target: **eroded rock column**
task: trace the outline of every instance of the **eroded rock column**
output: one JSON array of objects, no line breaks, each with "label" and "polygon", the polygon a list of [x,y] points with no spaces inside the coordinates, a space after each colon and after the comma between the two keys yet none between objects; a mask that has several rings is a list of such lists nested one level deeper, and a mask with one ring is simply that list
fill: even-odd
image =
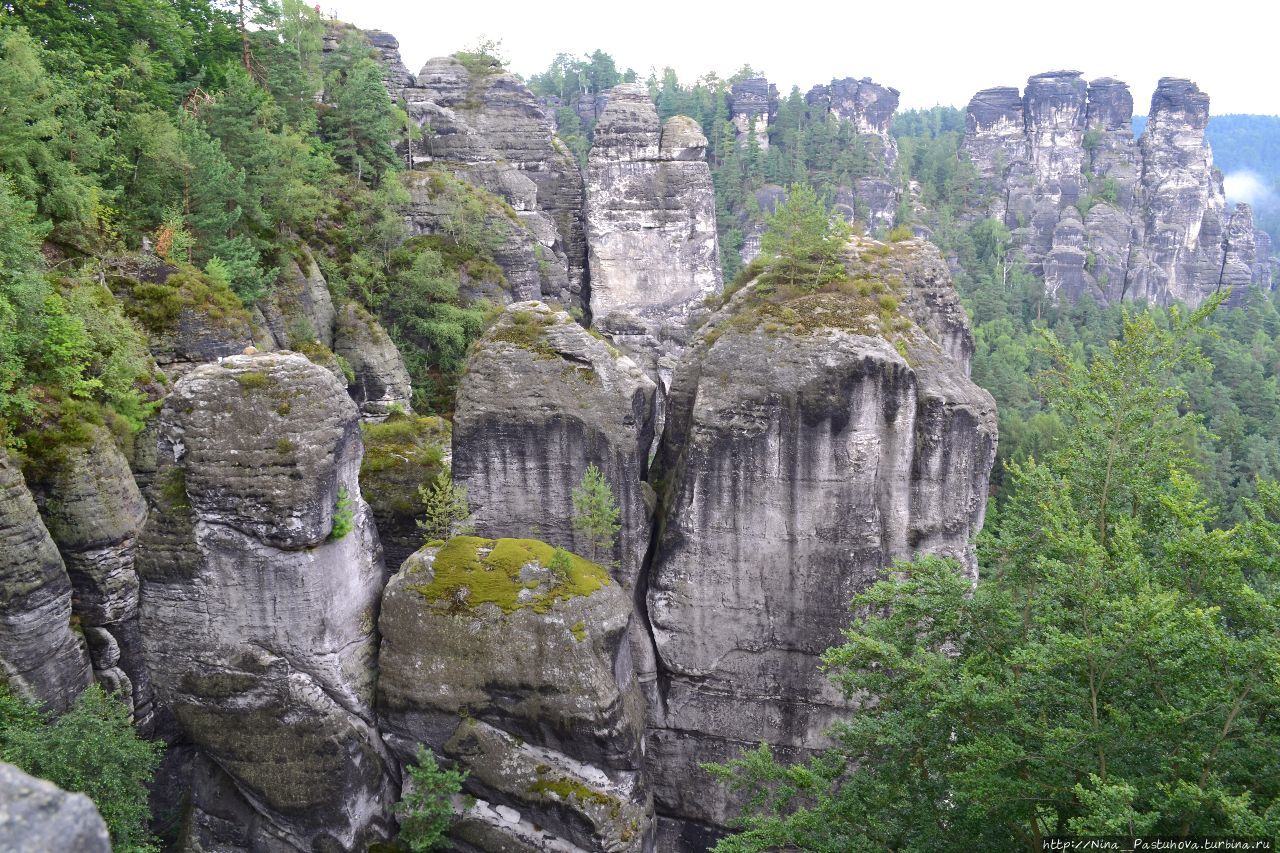
[{"label": "eroded rock column", "polygon": [[384,571],[370,511],[360,495],[358,472],[362,451],[356,406],[334,375],[299,355],[241,355],[198,367],[176,385],[161,415],[159,464],[139,568],[143,579],[142,615],[148,660],[166,735],[193,743],[200,752],[191,795],[192,815],[186,844],[236,849],[357,849],[386,835],[393,782],[374,723],[372,707],[377,639],[375,629]]}]

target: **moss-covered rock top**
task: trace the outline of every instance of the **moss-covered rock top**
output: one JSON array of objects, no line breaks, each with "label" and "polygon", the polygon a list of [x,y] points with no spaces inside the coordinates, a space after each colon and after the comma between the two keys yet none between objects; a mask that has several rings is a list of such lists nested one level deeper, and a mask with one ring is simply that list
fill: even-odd
[{"label": "moss-covered rock top", "polygon": [[526,607],[543,614],[560,601],[589,595],[611,584],[610,576],[604,568],[579,556],[533,539],[490,539],[474,536],[458,536],[438,545],[432,562],[419,564],[415,571],[429,570],[430,579],[413,587],[427,602],[464,613],[491,604],[508,614]]},{"label": "moss-covered rock top", "polygon": [[[744,332],[763,327],[767,333],[808,335],[833,330],[896,339],[910,335],[914,322],[901,308],[909,296],[911,278],[923,264],[918,240],[884,243],[857,236],[851,240],[843,256],[844,273],[815,283],[786,277],[772,269],[768,257],[758,258],[742,270],[725,292],[719,304],[725,309],[716,324],[720,333],[729,328]],[[713,341],[717,330],[708,332]]]}]

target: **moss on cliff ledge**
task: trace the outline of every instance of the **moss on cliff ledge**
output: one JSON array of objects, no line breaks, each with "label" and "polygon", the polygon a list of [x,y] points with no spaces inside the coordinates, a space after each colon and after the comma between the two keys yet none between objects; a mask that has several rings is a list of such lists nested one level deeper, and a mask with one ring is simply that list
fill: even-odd
[{"label": "moss on cliff ledge", "polygon": [[388,516],[402,516],[412,524],[412,518],[422,513],[422,504],[418,492],[420,486],[430,482],[437,476],[444,464],[444,455],[450,441],[450,424],[439,416],[417,417],[402,413],[395,413],[380,423],[361,423],[365,452],[360,471],[361,488],[365,498],[376,514],[384,513]]},{"label": "moss on cliff ledge", "polygon": [[[745,332],[761,327],[770,334],[811,334],[831,329],[895,340],[913,327],[912,321],[899,311],[907,290],[906,277],[917,260],[915,240],[888,244],[854,237],[843,257],[846,275],[816,284],[786,284],[769,275],[769,259],[758,259],[746,267],[726,290],[721,305],[729,305],[729,316],[720,319],[707,335],[709,343],[728,329]],[[734,300],[735,294],[746,289],[745,293]]]},{"label": "moss on cliff ledge", "polygon": [[473,536],[458,536],[447,541],[439,549],[432,565],[433,576],[430,582],[411,587],[429,601],[460,612],[471,611],[485,604],[493,604],[507,614],[526,607],[543,614],[559,601],[590,595],[611,582],[608,573],[600,566],[574,554],[568,554],[568,569],[562,573],[549,570],[556,549],[542,541],[527,539],[489,539]]}]

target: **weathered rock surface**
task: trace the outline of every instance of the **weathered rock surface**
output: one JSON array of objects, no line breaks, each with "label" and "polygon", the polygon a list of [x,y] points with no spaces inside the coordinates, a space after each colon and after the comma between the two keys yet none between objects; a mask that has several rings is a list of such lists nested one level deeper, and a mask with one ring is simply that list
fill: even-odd
[{"label": "weathered rock surface", "polygon": [[57,458],[46,460],[32,480],[32,490],[47,527],[64,560],[73,591],[72,610],[83,628],[96,678],[106,690],[119,693],[129,707],[140,731],[149,732],[152,713],[152,692],[145,662],[139,622],[139,582],[135,566],[137,542],[148,510],[127,463],[107,429],[88,426],[90,437],[85,443],[68,447]]},{"label": "weathered rock surface", "polygon": [[63,712],[92,681],[92,671],[82,638],[70,629],[72,588],[63,561],[39,514],[17,465],[0,451],[0,680],[53,713]]},{"label": "weathered rock surface", "polygon": [[[459,204],[477,204],[485,211],[483,228],[492,244],[492,255],[497,268],[486,269],[470,265],[462,270],[461,294],[468,301],[486,299],[497,304],[541,298],[545,291],[559,299],[563,294],[564,275],[548,260],[555,237],[555,229],[546,216],[534,207],[536,188],[522,173],[511,169],[481,172],[473,169],[451,171],[451,178],[434,169],[410,173],[407,182],[411,201],[406,213],[411,234],[453,236],[455,218]],[[509,213],[506,199],[524,197],[521,208],[511,207]],[[452,178],[464,178],[467,183],[459,187]],[[484,178],[502,178],[498,185]]]},{"label": "weathered rock surface", "polygon": [[736,128],[738,142],[745,147],[749,144],[749,138],[753,135],[760,150],[767,150],[769,145],[768,126],[777,110],[778,95],[777,88],[764,77],[748,78],[732,85],[730,99],[730,117]]},{"label": "weathered rock surface", "polygon": [[646,370],[666,381],[672,365],[662,360],[672,358],[689,338],[692,321],[701,314],[704,299],[722,289],[713,189],[709,167],[703,158],[707,141],[695,121],[678,115],[661,124],[646,89],[641,84],[623,84],[609,91],[608,103],[596,127],[588,165],[586,217],[592,324],[635,350]]},{"label": "weathered rock surface", "polygon": [[869,153],[883,166],[886,174],[893,168],[897,158],[897,145],[890,132],[892,117],[899,103],[899,90],[878,85],[868,78],[859,79],[845,78],[831,81],[828,85],[816,85],[806,94],[806,101],[812,113],[831,116],[840,121],[850,121],[860,135],[873,138],[879,142]]},{"label": "weathered rock surface", "polygon": [[138,562],[143,583],[142,616],[145,645],[164,733],[192,741],[207,762],[192,782],[192,814],[187,844],[207,849],[352,850],[385,836],[392,781],[372,714],[377,609],[384,574],[376,534],[357,479],[362,452],[356,407],[334,375],[295,354],[240,355],[197,368],[177,384],[160,416],[159,466],[151,496],[153,503]]},{"label": "weathered rock surface", "polygon": [[270,294],[258,304],[274,343],[274,348],[294,349],[305,343],[317,342],[330,349],[334,347],[334,325],[336,313],[327,283],[309,248],[302,244],[298,250],[298,257],[289,260],[284,274]]},{"label": "weathered rock surface", "polygon": [[733,811],[726,791],[709,787],[698,762],[722,760],[763,741],[787,757],[825,746],[824,730],[849,707],[817,667],[818,654],[839,640],[852,596],[876,580],[892,561],[922,552],[952,556],[977,577],[971,539],[981,527],[996,438],[995,401],[967,378],[973,343],[962,310],[937,251],[920,240],[889,246],[855,241],[849,263],[858,277],[876,281],[903,306],[901,315],[886,315],[879,297],[844,289],[773,303],[747,286],[704,329],[677,369],[667,429],[651,481],[663,483],[661,536],[652,559],[647,604],[662,675],[660,705],[651,709],[647,764],[663,826],[659,847],[665,850],[701,850]]},{"label": "weathered rock surface", "polygon": [[355,302],[346,302],[339,311],[334,325],[333,344],[334,352],[345,359],[355,377],[348,385],[348,392],[359,407],[362,419],[374,421],[384,420],[396,406],[410,413],[412,406],[412,390],[410,378],[401,356],[388,334],[372,315]]},{"label": "weathered rock surface", "polygon": [[410,116],[430,130],[422,151],[411,157],[415,163],[445,162],[456,174],[505,199],[515,209],[537,241],[545,274],[539,292],[526,296],[553,298],[568,306],[582,306],[585,256],[582,219],[583,179],[577,163],[565,145],[554,135],[553,120],[520,79],[499,69],[469,68],[450,56],[429,60],[415,79],[415,87],[404,90]]},{"label": "weathered rock surface", "polygon": [[1141,140],[1134,141],[1131,130],[1133,99],[1124,83],[1106,77],[1086,84],[1078,71],[1055,71],[1031,77],[1023,94],[1010,87],[980,91],[969,104],[963,149],[974,164],[985,189],[992,194],[991,206],[975,213],[1001,219],[1010,229],[1032,272],[1043,275],[1048,296],[1074,301],[1087,294],[1102,302],[1141,298],[1162,305],[1176,300],[1196,305],[1218,289],[1265,283],[1255,257],[1256,238],[1247,212],[1226,213],[1221,179],[1203,135],[1208,119],[1208,97],[1190,81],[1162,78],[1152,99],[1150,118]]},{"label": "weathered rock surface", "polygon": [[[650,538],[650,510],[644,495],[646,474],[655,433],[657,410],[656,387],[634,361],[580,327],[564,312],[533,302],[512,305],[474,350],[459,388],[454,424],[454,481],[467,489],[476,530],[487,536],[533,537],[603,561],[637,604],[631,653],[642,689],[651,691],[657,678],[652,642],[642,626],[644,588],[641,573]],[[620,511],[617,544],[609,553],[598,553],[588,537],[574,527],[573,493],[591,463],[598,466],[611,488]]]},{"label": "weathered rock surface", "polygon": [[74,851],[78,853],[110,853],[111,845],[106,825],[92,801],[84,794],[66,792],[50,782],[30,776],[12,765],[0,762],[0,848],[11,853],[49,853],[53,851]]},{"label": "weathered rock surface", "polygon": [[490,536],[536,537],[555,545],[591,556],[591,543],[573,528],[572,494],[589,464],[596,464],[613,488],[621,513],[622,528],[616,551],[598,558],[618,565],[614,576],[628,588],[635,584],[648,543],[648,514],[641,491],[654,433],[654,385],[631,359],[589,333],[564,313],[537,302],[512,304],[475,348],[459,387],[453,430],[453,469],[455,482],[467,489],[477,531]]},{"label": "weathered rock surface", "polygon": [[571,554],[564,568],[553,568],[553,548],[539,541],[461,536],[414,554],[391,580],[384,594],[380,624],[383,639],[378,687],[379,715],[385,740],[402,763],[410,761],[419,743],[470,771],[465,789],[478,799],[454,831],[464,850],[627,851],[653,850],[652,800],[642,770],[643,707],[633,675],[627,635],[632,608],[629,596],[601,567]]},{"label": "weathered rock surface", "polygon": [[205,276],[193,271],[181,271],[157,258],[144,256],[120,263],[107,280],[111,290],[122,302],[126,312],[136,320],[148,334],[152,356],[171,381],[182,376],[196,365],[241,352],[258,338],[252,318],[230,291],[213,283]]}]

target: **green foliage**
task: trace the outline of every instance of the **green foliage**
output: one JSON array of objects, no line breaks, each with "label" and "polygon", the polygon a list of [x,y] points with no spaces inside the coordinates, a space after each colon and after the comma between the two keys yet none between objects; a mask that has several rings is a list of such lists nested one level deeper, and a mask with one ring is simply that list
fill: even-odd
[{"label": "green foliage", "polygon": [[95,165],[103,153],[74,88],[68,88],[45,68],[46,53],[24,29],[0,28],[0,116],[0,169],[20,197],[38,202],[40,216],[60,227],[88,231],[95,227],[100,205],[104,200],[96,184],[82,171]]},{"label": "green foliage", "polygon": [[1083,832],[1162,835],[1275,834],[1280,782],[1264,769],[1279,746],[1280,604],[1274,531],[1280,530],[1280,486],[1263,482],[1241,526],[1213,530],[1214,512],[1186,471],[1188,438],[1197,428],[1196,417],[1182,413],[1185,393],[1169,382],[1180,366],[1199,362],[1193,335],[1214,305],[1163,326],[1149,313],[1125,319],[1121,338],[1082,365],[1062,346],[1049,342],[1053,364],[1043,381],[1052,412],[1062,420],[1062,441],[1042,459],[1011,466],[1010,498],[979,544],[983,575],[975,590],[958,565],[932,556],[899,566],[852,602],[858,617],[823,666],[848,697],[877,697],[831,729],[837,746],[803,765],[780,766],[765,747],[710,770],[747,798],[740,834],[719,844],[717,851],[755,851],[789,846],[814,851],[1036,849],[1045,835]]},{"label": "green foliage", "polygon": [[791,187],[785,199],[766,220],[766,229],[761,240],[762,255],[770,264],[767,276],[769,281],[784,282],[791,286],[799,285],[817,287],[829,282],[845,278],[846,273],[841,260],[852,230],[843,219],[830,213],[811,187],[799,183]]},{"label": "green foliage", "polygon": [[47,720],[33,707],[12,695],[0,684],[0,760],[14,764],[31,775],[48,780],[66,790],[85,793],[94,801],[110,832],[113,849],[119,853],[153,853],[159,849],[146,827],[150,816],[147,788],[160,761],[163,744],[137,736],[125,705],[95,685],[86,688],[69,711],[55,720]]},{"label": "green foliage", "polygon": [[331,539],[336,540],[342,539],[354,529],[354,515],[350,496],[345,486],[339,486],[335,504],[331,534]]},{"label": "green foliage", "polygon": [[[329,78],[329,96],[333,105],[324,114],[321,121],[324,137],[332,146],[337,160],[353,173],[356,182],[365,181],[375,185],[399,163],[392,144],[398,128],[393,106],[382,79],[381,66],[367,55],[357,59],[350,65],[334,72]],[[347,38],[354,40],[362,38],[354,33]]]},{"label": "green foliage", "polygon": [[471,514],[466,489],[453,484],[451,470],[445,465],[430,483],[421,485],[418,490],[423,510],[423,517],[417,521],[417,526],[422,533],[425,541],[442,540],[452,536],[469,534],[475,529],[467,522]]},{"label": "green foliage", "polygon": [[415,853],[443,849],[448,845],[447,834],[455,815],[451,798],[460,792],[468,773],[440,767],[433,752],[420,744],[416,754],[416,764],[405,766],[411,784],[394,810],[400,823],[399,840]]},{"label": "green foliage", "polygon": [[608,556],[613,553],[621,526],[619,521],[620,513],[612,487],[598,467],[593,463],[588,465],[579,486],[573,490],[572,499],[574,513],[573,525],[576,532],[586,538],[591,548],[593,559],[599,560],[600,555]]},{"label": "green foliage", "polygon": [[92,281],[76,278],[65,279],[61,288],[53,288],[45,276],[44,260],[37,247],[47,228],[36,223],[34,207],[15,195],[7,178],[0,176],[0,245],[0,442],[15,446],[23,430],[56,416],[71,401],[95,401],[113,406],[137,428],[147,412],[146,396],[137,384],[150,378],[151,362],[143,339],[125,318],[107,291]]}]

